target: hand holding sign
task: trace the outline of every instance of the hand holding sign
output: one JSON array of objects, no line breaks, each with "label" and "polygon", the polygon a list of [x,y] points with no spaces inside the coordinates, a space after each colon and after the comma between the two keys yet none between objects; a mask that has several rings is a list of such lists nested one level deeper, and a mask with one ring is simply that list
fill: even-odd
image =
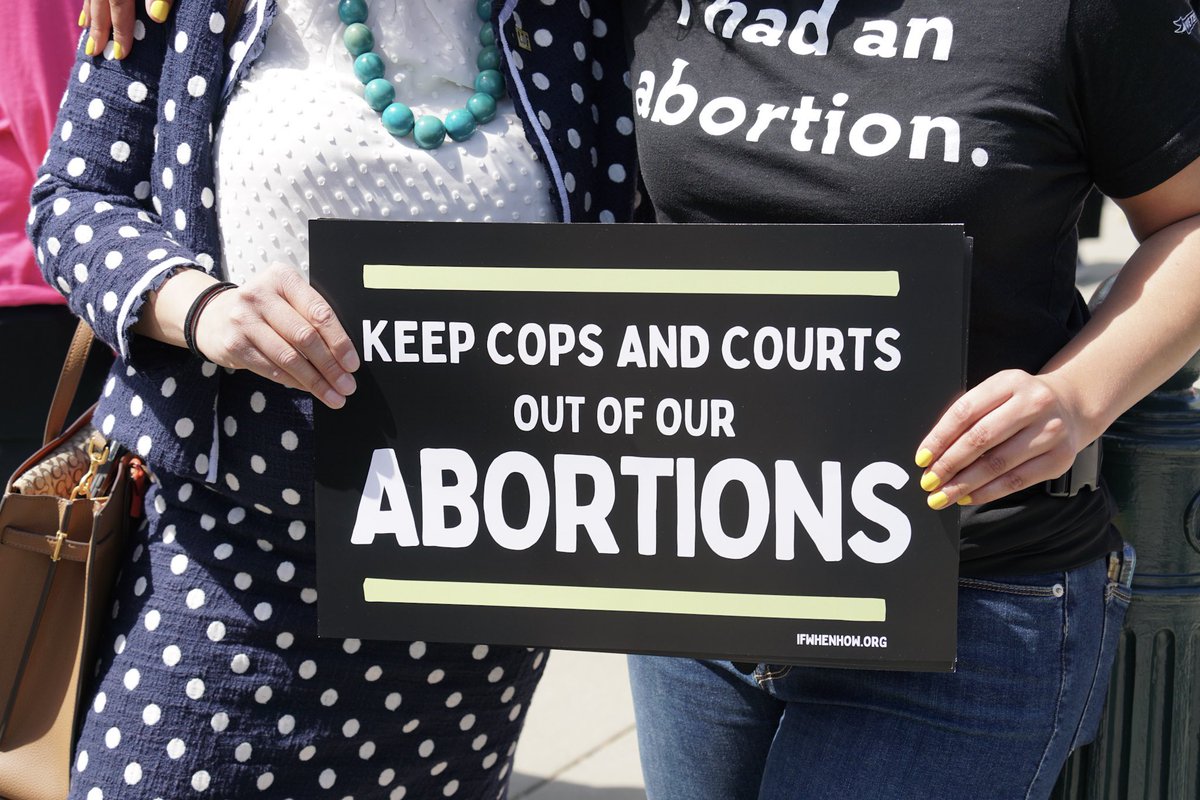
[{"label": "hand holding sign", "polygon": [[358,369],[359,358],[351,341],[326,301],[293,270],[276,264],[238,288],[218,295],[205,307],[196,327],[197,346],[207,358],[220,366],[249,370],[284,385],[310,392],[331,408],[342,408],[346,397],[355,391],[356,382],[350,373]]},{"label": "hand holding sign", "polygon": [[962,505],[983,504],[1067,472],[1077,453],[1088,442],[1064,393],[1051,376],[1036,376],[1020,370],[1007,370],[992,376],[960,397],[940,419],[922,443],[915,459],[918,466],[927,468],[920,485],[930,493],[928,504],[935,509],[945,508],[956,502]]}]

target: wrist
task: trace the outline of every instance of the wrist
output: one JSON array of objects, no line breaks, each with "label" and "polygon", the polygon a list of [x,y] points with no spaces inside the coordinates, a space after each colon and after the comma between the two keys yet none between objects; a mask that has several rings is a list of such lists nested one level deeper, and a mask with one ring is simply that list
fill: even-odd
[{"label": "wrist", "polygon": [[132,328],[134,332],[162,342],[183,348],[187,346],[184,330],[188,309],[200,293],[210,286],[217,284],[218,280],[204,271],[197,269],[183,268],[165,281],[147,300],[142,308],[139,320]]},{"label": "wrist", "polygon": [[193,300],[186,313],[183,330],[186,347],[195,356],[203,360],[209,360],[197,345],[197,329],[201,316],[212,301],[224,292],[237,288],[237,285],[231,282],[217,282],[210,285],[201,290]]},{"label": "wrist", "polygon": [[1058,398],[1071,431],[1074,447],[1077,452],[1102,435],[1115,416],[1109,414],[1105,398],[1094,382],[1081,382],[1074,381],[1059,369],[1039,376],[1051,389]]}]

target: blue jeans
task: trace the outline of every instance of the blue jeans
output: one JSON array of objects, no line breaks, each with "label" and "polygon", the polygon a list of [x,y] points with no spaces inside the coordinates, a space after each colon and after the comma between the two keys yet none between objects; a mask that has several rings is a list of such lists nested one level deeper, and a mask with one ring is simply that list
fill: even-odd
[{"label": "blue jeans", "polygon": [[960,579],[957,670],[952,673],[887,672],[759,664],[749,675],[727,662],[634,656],[630,660],[640,750],[649,800],[1000,800],[1048,797],[1070,750],[1092,740],[1098,725],[1129,594],[1132,552],[1128,547],[1123,558],[1117,554],[1071,571],[998,580]]}]

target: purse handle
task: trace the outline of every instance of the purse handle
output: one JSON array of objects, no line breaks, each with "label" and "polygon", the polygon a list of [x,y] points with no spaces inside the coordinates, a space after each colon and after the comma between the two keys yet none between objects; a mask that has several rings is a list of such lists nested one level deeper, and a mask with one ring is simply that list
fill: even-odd
[{"label": "purse handle", "polygon": [[80,319],[67,353],[47,418],[43,442],[43,446],[48,445],[64,431],[68,423],[67,417],[78,390],[94,337],[93,331],[86,322]]}]

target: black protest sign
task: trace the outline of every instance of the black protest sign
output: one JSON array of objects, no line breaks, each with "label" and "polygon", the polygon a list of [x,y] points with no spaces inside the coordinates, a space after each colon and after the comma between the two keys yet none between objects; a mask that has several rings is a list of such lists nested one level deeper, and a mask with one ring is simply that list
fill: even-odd
[{"label": "black protest sign", "polygon": [[548,225],[317,221],[310,226],[312,282],[331,302],[364,359],[357,392],[342,410],[316,409],[319,614],[321,635],[531,645],[884,668],[949,669],[954,658],[958,512],[929,510],[912,455],[924,434],[963,385],[968,245],[960,226]]}]

